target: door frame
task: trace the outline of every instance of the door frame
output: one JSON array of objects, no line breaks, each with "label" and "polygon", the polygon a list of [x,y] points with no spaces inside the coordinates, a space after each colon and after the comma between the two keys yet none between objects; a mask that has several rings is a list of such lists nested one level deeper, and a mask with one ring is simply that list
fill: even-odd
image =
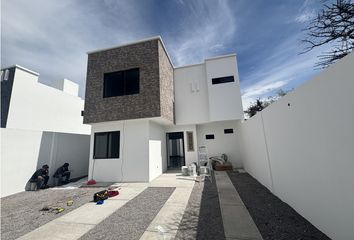
[{"label": "door frame", "polygon": [[178,169],[169,166],[170,161],[169,150],[169,134],[178,133],[182,133],[182,138],[183,154],[183,162],[181,162],[181,166],[185,166],[186,162],[186,157],[185,146],[184,131],[177,131],[175,132],[166,132],[166,147],[167,163],[167,170],[169,170]]}]

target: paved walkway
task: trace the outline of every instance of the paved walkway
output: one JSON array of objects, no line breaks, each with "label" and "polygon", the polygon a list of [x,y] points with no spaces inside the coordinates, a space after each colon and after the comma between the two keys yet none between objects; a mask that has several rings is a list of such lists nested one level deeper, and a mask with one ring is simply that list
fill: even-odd
[{"label": "paved walkway", "polygon": [[262,237],[259,231],[235,188],[226,172],[215,171],[215,178],[218,190],[221,211],[226,239],[232,239],[236,240],[239,239],[258,240],[262,240]]},{"label": "paved walkway", "polygon": [[[179,177],[177,173],[165,173],[150,183],[128,183],[120,184],[120,193],[117,197],[110,198],[102,205],[97,205],[91,202],[84,205],[79,208],[48,223],[21,237],[18,239],[25,240],[45,239],[58,240],[67,240],[78,239],[114,212],[120,208],[143,191],[148,187],[176,187],[176,189],[159,213],[152,222],[142,237],[142,239],[155,239],[160,234],[158,229],[162,230],[166,236],[165,239],[169,237],[173,239],[176,233],[176,227],[169,227],[173,225],[178,226],[181,219],[183,215],[186,206],[191,192],[195,183],[191,179]],[[185,194],[180,194],[182,190]]]},{"label": "paved walkway", "polygon": [[[172,194],[144,232],[140,239],[142,240],[155,239],[174,239],[186,208],[187,204],[195,183],[194,178],[183,177],[176,173],[165,173],[150,183],[128,183],[120,184],[120,193],[117,197],[110,198],[102,205],[97,205],[91,202],[84,205],[46,224],[19,238],[23,240],[46,239],[61,240],[78,239],[143,191],[148,187],[174,187],[176,188]],[[220,204],[221,212],[226,239],[238,239],[261,240],[262,238],[258,230],[226,172],[215,172],[215,177]]]}]

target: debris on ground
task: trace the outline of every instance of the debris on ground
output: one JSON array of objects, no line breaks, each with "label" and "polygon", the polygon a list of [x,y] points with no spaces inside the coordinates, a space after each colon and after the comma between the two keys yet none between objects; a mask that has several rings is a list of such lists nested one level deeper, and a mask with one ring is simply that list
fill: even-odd
[{"label": "debris on ground", "polygon": [[54,206],[45,206],[41,209],[39,210],[41,211],[45,211],[57,214],[62,212],[65,211],[65,208],[56,206],[52,207]]},{"label": "debris on ground", "polygon": [[68,202],[67,200],[67,206],[72,206],[74,202],[73,200],[69,200]]}]

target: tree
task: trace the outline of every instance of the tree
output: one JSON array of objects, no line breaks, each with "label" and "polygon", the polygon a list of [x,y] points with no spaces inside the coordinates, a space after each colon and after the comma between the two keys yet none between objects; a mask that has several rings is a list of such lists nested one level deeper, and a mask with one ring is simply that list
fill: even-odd
[{"label": "tree", "polygon": [[318,13],[317,17],[311,20],[305,31],[307,32],[306,37],[302,41],[305,45],[304,53],[308,52],[317,47],[327,44],[334,44],[330,51],[324,52],[318,56],[319,60],[314,67],[325,68],[331,64],[342,58],[354,50],[354,0],[336,0],[336,2],[330,5],[324,4],[324,8]]},{"label": "tree", "polygon": [[258,98],[255,103],[251,104],[248,108],[248,109],[244,111],[248,116],[250,118],[255,115],[258,111],[262,111],[266,106],[265,101]]},{"label": "tree", "polygon": [[269,97],[265,99],[261,99],[259,98],[247,108],[248,109],[244,111],[248,116],[250,118],[255,115],[256,115],[257,112],[261,111],[272,103],[276,101],[280,98],[284,96],[288,93],[294,89],[287,90],[279,89],[275,96],[269,96]]}]

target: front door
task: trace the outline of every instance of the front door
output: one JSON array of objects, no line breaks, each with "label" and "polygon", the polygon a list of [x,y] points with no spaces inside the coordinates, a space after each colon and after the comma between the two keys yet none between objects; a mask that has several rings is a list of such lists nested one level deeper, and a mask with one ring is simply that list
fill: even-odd
[{"label": "front door", "polygon": [[182,165],[183,166],[185,165],[185,161],[184,142],[184,136],[183,132],[170,132],[172,133],[167,133],[167,153],[168,161],[167,165],[169,169],[180,169]]}]

